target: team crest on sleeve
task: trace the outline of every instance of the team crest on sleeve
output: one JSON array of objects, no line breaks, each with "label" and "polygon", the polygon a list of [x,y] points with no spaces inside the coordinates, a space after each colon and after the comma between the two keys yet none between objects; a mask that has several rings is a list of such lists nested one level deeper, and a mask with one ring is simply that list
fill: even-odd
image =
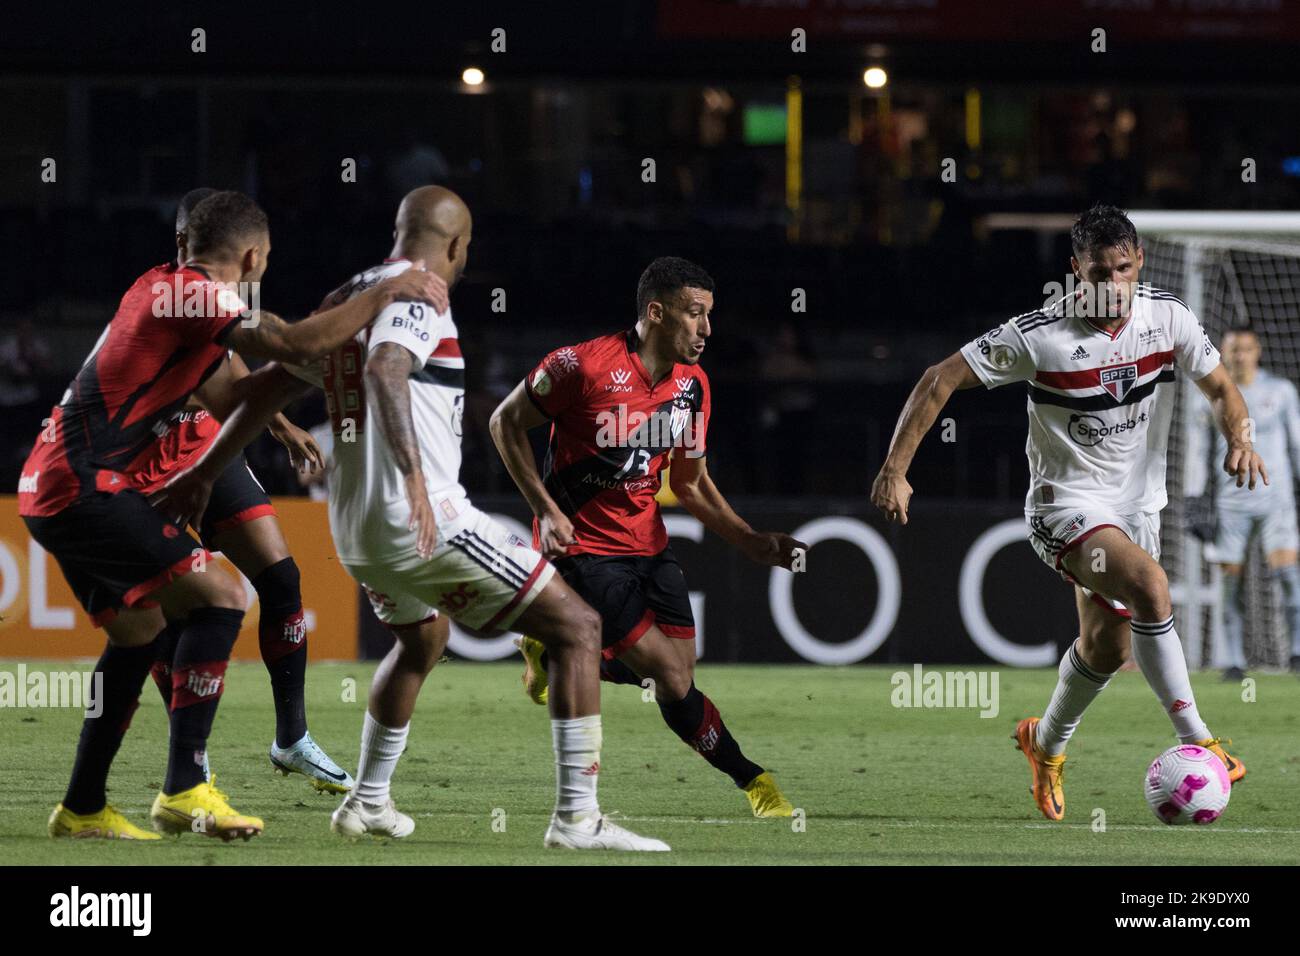
[{"label": "team crest on sleeve", "polygon": [[1102,369],[1100,373],[1100,385],[1118,402],[1122,402],[1137,381],[1138,375],[1136,362],[1129,364]]},{"label": "team crest on sleeve", "polygon": [[552,390],[552,380],[545,368],[539,368],[536,372],[532,381],[532,388],[535,394],[542,396],[546,396]]},{"label": "team crest on sleeve", "polygon": [[576,370],[579,365],[579,360],[573,348],[565,347],[553,353],[546,364],[551,373],[557,380]]}]

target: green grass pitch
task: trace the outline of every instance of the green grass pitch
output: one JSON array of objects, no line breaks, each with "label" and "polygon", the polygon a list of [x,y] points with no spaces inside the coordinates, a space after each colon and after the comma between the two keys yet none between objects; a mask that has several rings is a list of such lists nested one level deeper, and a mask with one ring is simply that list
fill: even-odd
[{"label": "green grass pitch", "polygon": [[[749,756],[770,768],[807,821],[801,831],[788,820],[754,820],[742,794],[673,736],[636,688],[603,685],[604,737],[600,796],[603,809],[621,814],[633,829],[669,841],[673,854],[626,855],[545,851],[540,844],[554,796],[547,713],[521,695],[517,664],[440,664],[426,683],[393,791],[399,807],[416,817],[417,831],[405,841],[345,841],[328,832],[328,817],[338,798],[316,794],[301,777],[273,776],[265,753],[274,729],[268,678],[257,662],[232,666],[209,753],[220,785],[237,809],[265,817],[266,833],[246,844],[191,836],[144,844],[49,840],[45,820],[65,787],[80,718],[74,710],[0,709],[0,862],[8,864],[672,864],[1300,864],[1300,682],[1288,675],[1260,675],[1254,702],[1242,702],[1242,690],[1207,673],[1194,678],[1201,711],[1249,767],[1223,818],[1210,827],[1163,827],[1152,817],[1140,786],[1149,760],[1173,743],[1168,723],[1139,674],[1122,672],[1091,709],[1071,746],[1066,779],[1067,820],[1057,825],[1041,819],[1028,794],[1028,766],[1009,738],[1017,718],[1041,713],[1055,680],[1055,671],[1000,671],[1000,714],[982,719],[975,710],[893,708],[889,667],[701,666],[698,678]],[[373,664],[317,664],[308,671],[308,716],[314,737],[343,765],[355,769],[362,712]],[[166,726],[162,707],[150,682],[110,781],[110,800],[142,826],[162,777]],[[356,680],[355,702],[344,700],[347,679]],[[1093,828],[1097,808],[1105,812],[1104,833]]]}]

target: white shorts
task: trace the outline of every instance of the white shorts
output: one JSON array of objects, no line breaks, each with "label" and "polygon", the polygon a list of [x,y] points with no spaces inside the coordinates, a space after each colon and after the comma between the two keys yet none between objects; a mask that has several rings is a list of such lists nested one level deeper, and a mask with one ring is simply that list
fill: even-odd
[{"label": "white shorts", "polygon": [[1252,535],[1259,534],[1265,555],[1280,550],[1300,550],[1300,537],[1294,504],[1263,515],[1236,514],[1220,510],[1216,540],[1204,548],[1206,561],[1221,564],[1245,564]]},{"label": "white shorts", "polygon": [[[1160,558],[1160,516],[1158,512],[1142,512],[1122,515],[1102,505],[1067,505],[1051,509],[1040,508],[1026,514],[1031,545],[1040,558],[1069,582],[1078,583],[1061,566],[1061,559],[1064,554],[1080,546],[1094,533],[1104,527],[1117,527],[1158,562]],[[1091,600],[1123,617],[1129,617],[1130,613],[1120,602],[1108,599],[1083,586],[1083,591]]]},{"label": "white shorts", "polygon": [[486,631],[507,630],[551,580],[555,568],[525,542],[479,510],[467,505],[449,538],[442,542],[428,559],[406,557],[389,562],[379,560],[344,564],[351,575],[362,585],[379,620],[389,626],[405,626],[432,620],[441,612],[469,628]]}]

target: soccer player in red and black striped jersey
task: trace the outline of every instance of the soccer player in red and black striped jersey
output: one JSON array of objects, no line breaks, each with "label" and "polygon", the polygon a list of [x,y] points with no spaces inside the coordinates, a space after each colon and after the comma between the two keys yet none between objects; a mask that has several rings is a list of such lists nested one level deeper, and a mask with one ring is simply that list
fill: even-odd
[{"label": "soccer player in red and black striped jersey", "polygon": [[[705,464],[705,441],[710,409],[709,382],[699,362],[711,330],[714,282],[702,268],[681,258],[663,257],[651,262],[638,281],[636,327],[551,352],[494,412],[491,432],[510,473],[534,512],[534,544],[550,557],[567,582],[602,616],[603,678],[636,685],[650,677],[663,719],[678,736],[747,793],[754,816],[791,816],[793,809],[767,772],[744,755],[712,701],[694,686],[695,627],[684,576],[670,546],[657,501],[663,468],[668,467],[670,488],[691,515],[761,565],[791,568],[803,544],[785,534],[756,532],[733,511],[710,478]],[[527,636],[518,643],[529,665],[524,680],[534,701],[542,702],[542,649]],[[531,428],[549,423],[551,430],[544,477],[539,472],[526,434]]]},{"label": "soccer player in red and black striped jersey", "polygon": [[258,357],[301,362],[329,353],[374,318],[397,294],[446,307],[446,282],[415,269],[341,306],[291,325],[269,312],[251,310],[245,301],[265,272],[270,245],[267,217],[252,199],[235,192],[218,192],[199,203],[190,216],[188,262],[155,267],[136,280],[39,436],[19,479],[19,510],[33,538],[55,557],[84,610],[108,633],[108,645],[96,668],[99,714],[85,719],[68,791],[48,821],[51,836],[153,838],[106,803],[106,779],[156,655],[156,640],[168,621],[185,621],[172,662],[171,742],[166,777],[151,814],[155,829],[233,838],[262,832],[262,820],[237,813],[203,775],[206,743],[224,685],[225,669],[243,617],[244,590],[234,578],[207,563],[208,553],[186,531],[164,520],[134,485],[130,477],[170,419],[223,362],[230,348]]},{"label": "soccer player in red and black striped jersey", "polygon": [[[301,597],[300,574],[280,528],[272,502],[241,455],[228,465],[214,484],[209,502],[195,528],[203,545],[223,554],[246,576],[259,597],[258,646],[270,678],[276,721],[275,738],[270,748],[270,761],[279,773],[302,773],[318,791],[345,793],[354,785],[351,776],[326,754],[308,732],[305,699],[308,636]],[[161,489],[170,478],[196,461],[217,437],[221,421],[237,404],[239,384],[250,372],[237,353],[229,352],[226,360],[200,387],[183,409],[173,415],[153,445],[153,454],[137,457],[130,477],[137,490],[148,496]],[[291,465],[302,468],[323,468],[323,455],[312,437],[280,413],[269,424],[267,431],[289,451]],[[171,623],[158,638],[152,676],[169,711],[173,694],[171,666],[184,621]],[[175,224],[178,268],[188,260],[188,221],[193,208],[217,190],[201,187],[186,194],[179,204]]]}]

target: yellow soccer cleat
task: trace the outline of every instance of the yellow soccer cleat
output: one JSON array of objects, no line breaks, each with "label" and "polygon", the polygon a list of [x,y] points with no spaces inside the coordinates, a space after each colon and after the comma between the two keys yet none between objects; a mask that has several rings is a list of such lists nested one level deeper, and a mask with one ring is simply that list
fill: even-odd
[{"label": "yellow soccer cleat", "polygon": [[137,827],[111,805],[107,805],[99,811],[91,814],[77,814],[67,809],[60,802],[51,815],[48,822],[48,834],[54,838],[111,839],[134,840],[157,840],[162,838],[157,834]]},{"label": "yellow soccer cleat", "polygon": [[1022,719],[1017,726],[1014,736],[1017,748],[1025,754],[1031,769],[1031,792],[1038,807],[1046,819],[1056,821],[1063,819],[1065,808],[1063,785],[1065,755],[1049,756],[1042,752],[1036,742],[1036,729],[1040,719],[1035,717]]},{"label": "yellow soccer cleat", "polygon": [[754,816],[758,818],[777,817],[792,817],[794,810],[793,806],[780,790],[770,773],[763,772],[743,788],[749,800]]},{"label": "yellow soccer cleat", "polygon": [[1224,748],[1221,739],[1217,737],[1196,741],[1196,744],[1216,754],[1222,761],[1228,772],[1230,784],[1234,785],[1246,775],[1246,770],[1244,763],[1228,754]]},{"label": "yellow soccer cleat", "polygon": [[260,818],[240,814],[228,805],[227,796],[211,783],[204,782],[175,795],[158,794],[150,811],[153,828],[160,833],[177,834],[191,832],[228,841],[240,836],[246,841],[253,836],[262,833],[264,825]]},{"label": "yellow soccer cleat", "polygon": [[522,680],[526,694],[535,704],[544,705],[548,703],[548,675],[541,659],[546,647],[541,642],[528,636],[520,636],[513,643],[519,649],[525,660],[525,669]]}]

